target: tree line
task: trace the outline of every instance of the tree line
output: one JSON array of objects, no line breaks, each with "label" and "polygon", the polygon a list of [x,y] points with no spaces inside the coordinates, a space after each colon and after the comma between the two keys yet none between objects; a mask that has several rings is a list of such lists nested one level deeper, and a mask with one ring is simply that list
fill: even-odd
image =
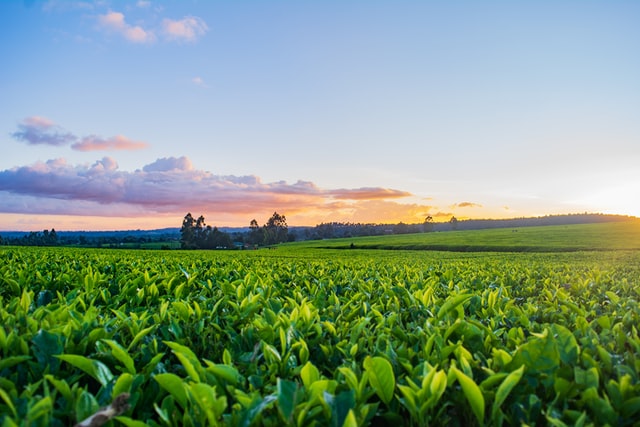
[{"label": "tree line", "polygon": [[262,227],[258,223],[254,218],[250,223],[249,230],[241,240],[233,239],[229,234],[222,231],[205,223],[205,218],[201,215],[195,220],[190,212],[184,217],[180,231],[181,236],[180,241],[181,249],[230,249],[236,246],[234,242],[238,242],[241,247],[249,247],[268,246],[289,241],[291,237],[289,234],[285,216],[275,212]]},{"label": "tree line", "polygon": [[422,223],[414,223],[408,224],[401,222],[393,224],[336,222],[329,222],[307,227],[288,227],[285,216],[275,212],[264,225],[259,225],[255,219],[251,220],[248,228],[233,230],[226,232],[206,224],[203,215],[195,218],[189,213],[184,217],[181,229],[171,228],[155,230],[101,231],[92,232],[44,230],[40,232],[5,232],[0,235],[0,245],[23,246],[66,246],[108,248],[146,248],[169,249],[183,248],[188,249],[209,249],[254,248],[298,240],[311,240],[396,234],[434,232],[456,230],[515,227],[621,221],[630,220],[630,216],[585,213],[527,218],[459,220],[454,217],[444,222],[435,222],[431,216],[427,216]]},{"label": "tree line", "polygon": [[41,232],[30,232],[21,237],[12,239],[5,238],[3,239],[0,235],[0,245],[32,246],[57,246],[60,244],[60,240],[56,231],[52,228],[50,231],[45,229]]}]

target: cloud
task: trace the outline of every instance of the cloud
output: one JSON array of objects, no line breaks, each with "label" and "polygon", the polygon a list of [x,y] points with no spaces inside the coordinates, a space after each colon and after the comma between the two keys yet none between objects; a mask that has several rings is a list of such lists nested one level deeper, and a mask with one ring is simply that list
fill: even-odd
[{"label": "cloud", "polygon": [[98,17],[98,21],[101,27],[111,32],[119,34],[127,40],[136,43],[151,43],[157,38],[152,30],[146,30],[140,26],[133,26],[127,23],[123,13],[111,11]]},{"label": "cloud", "polygon": [[207,85],[201,77],[195,76],[197,77],[195,77],[191,79],[192,83],[196,85],[197,86],[208,89],[210,88],[209,85]]},{"label": "cloud", "polygon": [[170,157],[168,158],[161,158],[150,164],[143,167],[143,172],[160,172],[183,171],[189,171],[193,169],[191,161],[186,157],[183,156],[179,158]]},{"label": "cloud", "polygon": [[340,189],[331,191],[332,196],[337,199],[343,199],[360,200],[364,199],[368,200],[375,199],[386,199],[407,197],[413,195],[410,193],[397,190],[378,188],[372,188],[364,187],[357,189]]},{"label": "cloud", "polygon": [[47,118],[39,116],[33,116],[24,119],[18,126],[18,131],[11,134],[14,139],[25,142],[31,145],[45,145],[60,146],[71,144],[72,149],[78,151],[123,150],[137,150],[150,147],[146,142],[135,141],[122,135],[117,135],[106,139],[95,135],[91,135],[81,138],[65,130],[58,126],[51,120]]},{"label": "cloud", "polygon": [[455,204],[451,207],[454,208],[456,207],[461,208],[479,208],[483,206],[480,204],[475,203],[471,202],[461,202],[456,204]]},{"label": "cloud", "polygon": [[76,140],[78,138],[71,133],[66,131],[58,126],[52,121],[46,118],[38,116],[33,116],[24,119],[18,126],[18,131],[11,134],[13,138],[19,141],[25,142],[31,145],[46,145],[59,146],[66,145]]},{"label": "cloud", "polygon": [[93,135],[82,138],[81,142],[74,143],[71,148],[78,151],[89,151],[112,150],[137,150],[147,148],[150,146],[146,142],[134,141],[122,135],[118,135],[110,138],[104,139],[94,135]]},{"label": "cloud", "polygon": [[180,216],[189,211],[200,213],[214,212],[219,216],[247,222],[252,218],[271,214],[275,209],[291,218],[319,218],[322,214],[333,220],[373,220],[374,210],[396,220],[400,214],[405,222],[412,218],[421,222],[430,206],[404,204],[388,201],[409,194],[398,190],[372,187],[357,189],[323,189],[308,181],[263,183],[260,178],[252,175],[238,176],[224,176],[193,168],[191,161],[186,157],[173,157],[161,158],[133,172],[119,170],[117,162],[112,157],[105,157],[91,164],[71,165],[61,158],[0,171],[0,212],[15,213],[133,217],[155,214]]},{"label": "cloud", "polygon": [[190,42],[194,42],[208,31],[208,27],[204,21],[201,18],[192,16],[187,16],[180,20],[163,19],[162,24],[162,30],[165,37],[170,40]]}]

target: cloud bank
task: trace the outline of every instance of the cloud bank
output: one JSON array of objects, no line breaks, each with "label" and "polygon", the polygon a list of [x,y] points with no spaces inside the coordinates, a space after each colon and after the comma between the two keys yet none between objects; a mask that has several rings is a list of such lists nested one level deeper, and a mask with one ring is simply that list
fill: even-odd
[{"label": "cloud bank", "polygon": [[392,200],[412,196],[405,191],[375,187],[348,189],[323,189],[308,181],[263,183],[258,176],[216,175],[210,172],[195,169],[187,157],[173,157],[161,158],[133,172],[119,170],[117,162],[112,157],[105,157],[91,164],[71,165],[63,158],[0,171],[0,196],[3,201],[0,212],[9,213],[134,217],[150,214],[182,215],[186,212],[213,212],[225,215],[246,215],[246,223],[254,216],[278,210],[290,216],[299,213],[326,213],[341,211],[347,215],[369,210],[374,206],[395,210],[403,206],[421,216],[429,207],[417,205],[402,205]]}]

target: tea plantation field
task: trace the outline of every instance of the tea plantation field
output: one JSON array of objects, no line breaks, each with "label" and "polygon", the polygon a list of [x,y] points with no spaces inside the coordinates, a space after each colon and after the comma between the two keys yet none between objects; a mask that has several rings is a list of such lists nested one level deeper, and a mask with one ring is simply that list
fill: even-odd
[{"label": "tea plantation field", "polygon": [[[327,241],[285,245],[275,250],[239,251],[170,251],[84,250],[68,248],[0,248],[0,425],[5,426],[68,426],[83,421],[108,406],[103,419],[93,418],[94,425],[135,426],[229,425],[234,426],[346,426],[591,425],[632,426],[640,421],[640,242],[637,223],[571,229],[546,227],[535,230],[437,233],[402,237],[420,242],[426,250],[434,239],[454,239],[447,251],[374,249],[364,240]],[[393,236],[379,244],[396,249],[410,247]],[[461,253],[456,244],[476,247]]]}]

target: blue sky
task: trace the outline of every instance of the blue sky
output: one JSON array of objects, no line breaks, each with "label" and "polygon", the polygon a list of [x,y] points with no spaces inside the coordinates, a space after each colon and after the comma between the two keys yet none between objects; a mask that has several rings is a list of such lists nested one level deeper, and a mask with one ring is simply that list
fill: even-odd
[{"label": "blue sky", "polygon": [[428,213],[438,220],[457,218],[515,217],[588,211],[640,215],[640,14],[640,3],[633,1],[440,2],[430,1],[8,1],[0,3],[0,142],[5,147],[0,162],[0,230],[151,228],[178,225],[185,213],[202,214],[214,225],[247,225],[253,217],[263,224],[274,210],[286,215],[290,225],[311,225],[325,221],[386,222],[421,222]]}]

